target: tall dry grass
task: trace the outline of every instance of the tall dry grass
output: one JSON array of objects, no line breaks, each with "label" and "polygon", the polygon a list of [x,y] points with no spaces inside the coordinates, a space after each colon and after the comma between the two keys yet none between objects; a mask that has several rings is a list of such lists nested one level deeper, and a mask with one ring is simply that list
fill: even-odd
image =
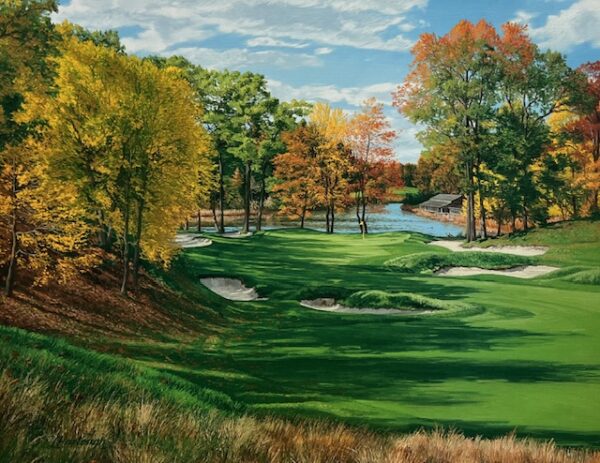
[{"label": "tall dry grass", "polygon": [[227,416],[221,413],[195,409],[182,409],[162,402],[134,399],[125,406],[96,397],[72,398],[58,385],[51,387],[40,378],[31,376],[18,380],[5,372],[0,375],[0,462],[91,462],[142,463],[215,462],[366,463],[433,463],[450,462],[473,463],[545,463],[600,462],[600,453],[559,449],[552,443],[517,439],[511,436],[491,440],[467,438],[455,432],[421,432],[400,436],[384,436],[335,424],[311,421],[292,423],[276,418],[258,419],[246,416]]}]

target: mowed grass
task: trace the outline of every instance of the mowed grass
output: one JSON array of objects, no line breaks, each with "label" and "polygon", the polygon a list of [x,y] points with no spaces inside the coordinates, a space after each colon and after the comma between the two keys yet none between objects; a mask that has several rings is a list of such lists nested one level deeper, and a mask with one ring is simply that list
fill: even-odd
[{"label": "mowed grass", "polygon": [[[500,276],[449,278],[389,271],[384,262],[415,253],[450,251],[426,245],[429,237],[406,233],[371,235],[364,239],[357,235],[327,235],[312,231],[284,230],[261,233],[245,240],[214,237],[213,247],[187,250],[164,278],[169,284],[217,309],[231,323],[227,332],[189,344],[128,344],[118,346],[127,356],[191,382],[224,392],[256,413],[309,417],[326,417],[379,430],[402,431],[434,426],[455,427],[469,434],[498,435],[516,430],[517,434],[552,439],[563,445],[600,446],[600,286],[569,281],[563,276],[525,280]],[[301,307],[297,301],[311,297],[344,297],[367,290],[415,294],[434,299],[474,305],[481,310],[419,316],[346,315],[318,312]],[[592,271],[600,266],[599,222],[579,222],[536,231],[505,244],[543,244],[551,247],[547,255],[536,258],[536,262],[579,271]],[[201,276],[223,276],[240,278],[249,286],[255,286],[268,301],[233,303],[211,293],[198,282]]]}]

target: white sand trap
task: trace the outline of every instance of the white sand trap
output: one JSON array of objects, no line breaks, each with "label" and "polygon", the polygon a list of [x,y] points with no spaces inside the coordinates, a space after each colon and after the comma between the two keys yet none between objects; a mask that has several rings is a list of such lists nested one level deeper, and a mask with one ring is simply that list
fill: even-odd
[{"label": "white sand trap", "polygon": [[209,246],[213,244],[212,240],[196,235],[188,234],[178,234],[175,239],[175,243],[182,248],[196,248]]},{"label": "white sand trap", "polygon": [[404,315],[419,315],[432,313],[432,311],[426,311],[391,309],[355,308],[347,307],[336,303],[334,298],[321,298],[320,299],[310,300],[304,300],[300,302],[301,306],[312,309],[321,311],[341,313],[356,314],[397,315],[401,314]]},{"label": "white sand trap", "polygon": [[238,231],[239,232],[230,232],[219,235],[225,238],[234,238],[232,239],[240,238],[244,238],[252,236],[252,232],[243,233]]},{"label": "white sand trap", "polygon": [[255,288],[247,288],[240,280],[229,278],[201,278],[201,283],[215,293],[226,299],[234,301],[245,301],[266,300],[266,298],[260,298]]},{"label": "white sand trap", "polygon": [[545,254],[549,249],[547,247],[539,246],[493,246],[485,248],[477,247],[467,248],[463,247],[463,243],[459,241],[449,240],[439,240],[428,243],[431,245],[440,246],[455,252],[466,252],[470,251],[483,252],[502,253],[523,256],[537,256]]},{"label": "white sand trap", "polygon": [[490,275],[498,275],[507,276],[525,279],[529,279],[545,275],[557,270],[559,268],[550,266],[521,266],[503,270],[492,270],[475,267],[451,267],[439,270],[434,274],[444,276],[468,276],[489,274]]}]

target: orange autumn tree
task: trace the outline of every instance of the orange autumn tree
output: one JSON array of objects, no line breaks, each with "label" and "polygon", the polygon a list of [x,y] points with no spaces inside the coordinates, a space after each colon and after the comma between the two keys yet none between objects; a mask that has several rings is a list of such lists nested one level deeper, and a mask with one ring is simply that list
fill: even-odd
[{"label": "orange autumn tree", "polygon": [[351,149],[352,174],[350,189],[355,201],[356,215],[361,233],[367,233],[368,229],[366,213],[367,205],[379,202],[383,200],[394,178],[387,174],[393,173],[393,169],[387,169],[387,164],[391,163],[393,155],[393,142],[396,137],[396,132],[392,130],[389,120],[385,117],[382,104],[378,103],[373,97],[364,102],[361,112],[355,115],[349,123],[348,136],[348,142]]},{"label": "orange autumn tree", "polygon": [[[463,19],[448,33],[441,37],[434,34],[422,34],[412,50],[414,58],[409,75],[394,95],[394,106],[412,122],[426,125],[424,135],[454,142],[459,147],[457,163],[463,173],[462,191],[467,195],[467,240],[471,241],[476,238],[475,223],[475,193],[482,188],[479,179],[479,167],[482,161],[481,140],[487,136],[494,109],[498,103],[495,88],[497,77],[497,68],[494,64],[498,35],[492,25],[483,20],[475,24]],[[482,214],[482,231],[485,236],[485,218]]]},{"label": "orange autumn tree", "polygon": [[274,176],[277,182],[273,189],[274,195],[281,204],[280,209],[281,213],[291,218],[300,219],[300,227],[304,228],[305,220],[317,206],[319,197],[323,196],[322,188],[319,182],[319,173],[316,167],[317,150],[319,145],[319,134],[312,125],[302,124],[294,130],[283,134],[283,141],[287,147],[287,151],[277,156],[274,160]]},{"label": "orange autumn tree", "polygon": [[597,214],[600,210],[599,201],[600,179],[600,60],[582,65],[578,70],[586,76],[587,83],[583,100],[577,109],[582,115],[569,126],[571,132],[577,135],[584,148],[584,163],[585,187],[590,193],[589,206],[592,213]]}]

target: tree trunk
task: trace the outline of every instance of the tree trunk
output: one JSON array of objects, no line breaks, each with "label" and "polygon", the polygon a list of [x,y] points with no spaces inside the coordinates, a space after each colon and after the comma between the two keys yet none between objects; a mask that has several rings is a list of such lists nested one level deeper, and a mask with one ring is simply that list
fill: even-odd
[{"label": "tree trunk", "polygon": [[307,209],[306,204],[304,204],[302,210],[300,220],[301,218],[300,227],[302,229],[304,229],[305,223],[305,218]]},{"label": "tree trunk", "polygon": [[497,221],[497,230],[496,237],[500,237],[501,235],[502,220],[498,218]]},{"label": "tree trunk", "polygon": [[127,205],[125,212],[124,222],[123,241],[123,274],[121,287],[120,292],[123,295],[127,295],[129,274],[129,237],[128,239],[129,231],[129,205]]},{"label": "tree trunk", "polygon": [[529,227],[527,203],[527,201],[525,197],[523,199],[523,229],[524,231],[528,231]]},{"label": "tree trunk", "polygon": [[225,233],[224,218],[225,200],[224,177],[224,167],[223,156],[220,152],[218,160],[219,168],[219,206],[220,214],[217,232],[221,234]]},{"label": "tree trunk", "polygon": [[473,175],[471,163],[469,160],[466,164],[467,191],[467,223],[466,238],[468,243],[476,239],[475,220],[474,214],[475,210],[473,180]]},{"label": "tree trunk", "polygon": [[363,232],[363,227],[361,219],[360,210],[360,193],[356,193],[356,213],[357,223],[359,227],[359,230],[362,235]]},{"label": "tree trunk", "polygon": [[107,227],[106,232],[107,240],[105,249],[106,251],[110,251],[112,249],[113,239],[113,229],[110,225],[108,226]]},{"label": "tree trunk", "polygon": [[486,225],[487,216],[481,182],[479,166],[479,161],[476,169],[477,175],[477,186],[479,199],[480,213],[480,234],[482,238],[487,239],[487,223]]},{"label": "tree trunk", "polygon": [[202,232],[202,226],[201,211],[199,208],[197,211],[197,232],[200,233]]},{"label": "tree trunk", "polygon": [[259,206],[257,219],[256,230],[261,232],[262,227],[262,223],[264,206],[266,190],[266,183],[265,179],[266,171],[266,163],[263,167],[261,175],[261,182],[259,202]]},{"label": "tree trunk", "polygon": [[333,201],[332,200],[330,208],[331,212],[330,231],[329,233],[333,234],[334,232],[335,214],[335,205]]},{"label": "tree trunk", "polygon": [[137,290],[138,286],[138,282],[140,261],[140,247],[143,225],[143,217],[144,201],[141,201],[138,205],[137,217],[136,222],[136,227],[135,244],[133,262],[132,283],[132,287]]},{"label": "tree trunk", "polygon": [[366,213],[367,203],[363,193],[362,202],[362,213],[361,220],[364,234],[368,234],[368,226],[366,218]]},{"label": "tree trunk", "polygon": [[190,218],[186,217],[185,222],[185,230],[188,231],[189,231],[190,226],[189,219]]},{"label": "tree trunk", "polygon": [[516,231],[516,214],[513,212],[511,216],[512,221],[511,222],[511,234],[514,234]]},{"label": "tree trunk", "polygon": [[[17,231],[17,209],[16,202],[13,208],[11,231],[11,237],[12,241],[9,264],[5,285],[5,293],[7,297],[11,297],[13,294],[14,283],[17,269],[17,259],[19,248],[19,243]],[[16,186],[16,176],[13,182],[13,186]],[[15,192],[16,195],[16,188],[14,188]]]},{"label": "tree trunk", "polygon": [[244,216],[243,233],[250,233],[250,211],[251,189],[251,161],[247,161],[245,165],[244,186]]},{"label": "tree trunk", "polygon": [[219,232],[220,228],[219,227],[219,222],[217,217],[216,208],[216,204],[214,200],[212,201],[211,202],[211,207],[213,222],[215,230],[215,232]]},{"label": "tree trunk", "polygon": [[107,236],[107,229],[104,223],[104,214],[102,210],[98,209],[97,213],[98,217],[98,235],[99,247],[106,250],[107,248],[108,237]]}]

